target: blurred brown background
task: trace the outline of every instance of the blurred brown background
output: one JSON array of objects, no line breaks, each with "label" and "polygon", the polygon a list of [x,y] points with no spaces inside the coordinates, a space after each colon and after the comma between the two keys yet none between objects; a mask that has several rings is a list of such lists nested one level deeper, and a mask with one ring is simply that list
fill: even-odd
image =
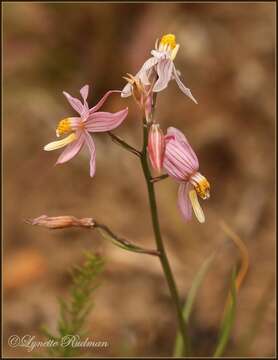
[{"label": "blurred brown background", "polygon": [[[126,253],[102,239],[98,233],[78,230],[49,231],[24,224],[23,219],[44,214],[52,216],[70,214],[78,217],[91,216],[106,224],[118,234],[147,247],[154,246],[145,186],[137,158],[112,143],[106,134],[94,134],[97,151],[97,172],[93,180],[89,176],[88,154],[84,152],[67,164],[53,167],[61,150],[48,153],[42,150],[44,145],[55,139],[55,129],[59,119],[75,114],[62,94],[63,89],[77,97],[81,85],[90,84],[89,104],[93,104],[109,89],[121,89],[125,83],[122,77],[127,72],[134,74],[148,57],[156,39],[166,33],[174,33],[181,46],[175,62],[186,84],[198,101],[197,106],[182,94],[174,82],[158,96],[157,118],[165,131],[168,126],[176,126],[185,133],[199,157],[201,171],[210,181],[212,189],[210,200],[202,203],[208,220],[202,226],[195,219],[189,224],[184,223],[177,209],[177,186],[170,178],[156,185],[161,225],[166,246],[181,295],[185,299],[193,279],[201,264],[219,245],[224,244],[209,272],[198,295],[191,321],[190,331],[197,355],[208,356],[213,352],[232,268],[239,258],[237,249],[228,241],[217,223],[219,218],[224,219],[246,243],[250,257],[250,269],[239,294],[236,321],[226,355],[273,356],[275,351],[275,302],[274,297],[275,255],[274,224],[275,212],[274,158],[275,144],[274,82],[275,66],[275,7],[274,3],[193,3],[144,4],[4,3],[4,9],[4,257],[4,351],[9,356],[30,356],[24,348],[10,348],[6,342],[11,334],[32,334],[43,340],[39,328],[43,323],[55,330],[58,313],[57,296],[66,295],[71,281],[66,270],[73,265],[82,262],[84,249],[95,250],[105,256],[106,264],[101,286],[94,295],[95,306],[88,321],[92,338],[110,342],[109,349],[91,349],[90,356],[167,356],[171,354],[176,328],[175,314],[158,260],[146,255]],[[141,125],[137,107],[132,100],[113,95],[104,106],[104,111],[116,111],[129,105],[129,118],[114,132],[136,147],[141,147]],[[251,338],[246,349],[242,349],[242,341],[246,336]]]}]

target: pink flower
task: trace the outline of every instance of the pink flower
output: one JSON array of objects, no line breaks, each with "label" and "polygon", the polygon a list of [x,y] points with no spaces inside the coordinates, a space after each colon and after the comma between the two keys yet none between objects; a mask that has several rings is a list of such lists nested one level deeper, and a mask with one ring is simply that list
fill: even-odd
[{"label": "pink flower", "polygon": [[[155,45],[155,50],[151,50],[152,57],[147,60],[139,71],[135,77],[139,79],[146,86],[151,85],[152,91],[155,92],[159,92],[163,90],[167,87],[170,80],[174,79],[182,92],[197,104],[196,100],[193,96],[189,88],[186,87],[181,80],[178,72],[175,67],[174,62],[173,62],[177,54],[180,45],[176,43],[175,35],[171,34],[163,35],[158,45],[158,39]],[[129,97],[132,93],[132,85],[129,81],[123,89],[121,95],[123,97]]]},{"label": "pink flower", "polygon": [[163,165],[164,168],[170,176],[180,183],[178,193],[178,206],[185,220],[188,221],[192,218],[192,207],[198,220],[202,223],[206,220],[202,209],[199,203],[197,194],[203,199],[208,199],[210,195],[210,185],[206,178],[198,172],[199,164],[197,157],[184,135],[177,129],[172,127],[167,129],[167,134],[165,138],[166,142],[166,147]]},{"label": "pink flower", "polygon": [[163,132],[160,128],[160,124],[152,124],[152,125],[149,131],[148,142],[148,148],[147,146],[150,161],[151,161],[152,166],[156,171],[160,173],[163,165],[163,161],[165,150],[165,141]]},{"label": "pink flower", "polygon": [[89,86],[85,85],[79,90],[83,100],[83,104],[79,99],[73,97],[66,92],[63,93],[73,108],[79,115],[78,117],[69,117],[60,121],[57,127],[56,132],[57,137],[66,134],[70,134],[62,140],[55,141],[48,144],[44,147],[44,151],[52,151],[66,146],[66,147],[57,160],[56,164],[61,164],[71,160],[74,156],[78,154],[83,146],[86,145],[89,151],[90,157],[90,176],[93,177],[95,173],[95,161],[96,155],[94,142],[89,132],[104,132],[109,131],[119,126],[126,117],[128,113],[128,108],[115,113],[103,112],[98,111],[102,106],[108,97],[108,96],[117,91],[108,91],[94,107],[89,108],[87,101]]}]

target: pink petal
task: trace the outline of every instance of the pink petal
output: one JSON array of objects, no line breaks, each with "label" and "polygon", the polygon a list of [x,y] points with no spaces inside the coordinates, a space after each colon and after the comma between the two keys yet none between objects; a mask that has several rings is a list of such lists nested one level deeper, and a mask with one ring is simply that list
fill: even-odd
[{"label": "pink petal", "polygon": [[100,109],[108,97],[113,93],[121,93],[121,91],[117,90],[111,90],[107,92],[95,106],[89,109],[89,114],[92,114]]},{"label": "pink petal", "polygon": [[92,178],[95,174],[96,166],[96,155],[95,146],[92,138],[90,134],[86,131],[84,133],[85,141],[89,151],[90,155],[90,175]]},{"label": "pink petal", "polygon": [[68,145],[66,147],[62,153],[60,155],[55,165],[64,163],[70,160],[79,153],[84,143],[84,139],[85,140],[83,135],[80,131],[79,134],[76,133],[77,137],[78,136],[77,139]]},{"label": "pink petal", "polygon": [[184,182],[180,184],[178,191],[178,206],[180,210],[182,215],[186,222],[192,219],[192,208],[191,203],[189,197],[189,192],[191,186],[193,186],[189,183],[184,183]]},{"label": "pink petal", "polygon": [[84,85],[80,90],[80,93],[84,101],[86,101],[88,97],[89,87],[88,85]]},{"label": "pink petal", "polygon": [[183,180],[188,179],[192,174],[196,172],[196,168],[194,166],[191,155],[188,151],[187,147],[183,146],[183,144],[175,140],[171,140],[166,143],[165,158],[167,160],[163,165],[166,170],[169,173],[170,177],[172,173],[179,174],[178,176]]},{"label": "pink petal", "polygon": [[119,126],[123,121],[126,117],[128,113],[128,108],[125,109],[115,113],[103,112],[96,112],[89,116],[85,123],[85,127],[87,131],[94,132],[104,132],[109,131]]},{"label": "pink petal", "polygon": [[188,88],[184,85],[180,79],[176,69],[173,66],[173,75],[181,91],[193,101],[194,103],[198,104],[196,100],[193,96],[189,88]]},{"label": "pink petal", "polygon": [[157,92],[161,91],[166,88],[170,80],[171,80],[173,68],[173,63],[171,59],[160,60],[157,66],[157,69],[158,79],[155,84],[152,91]]},{"label": "pink petal", "polygon": [[196,154],[190,145],[187,139],[183,133],[179,130],[173,127],[169,127],[167,130],[166,143],[172,139],[170,138],[174,138],[176,142],[177,141],[185,148],[184,151],[187,155],[189,157],[189,161],[191,165],[192,169],[198,170],[199,168],[199,162]]},{"label": "pink petal", "polygon": [[171,177],[180,182],[185,180],[184,172],[183,172],[181,168],[176,166],[175,162],[167,157],[165,153],[163,164],[163,167],[169,175]]},{"label": "pink petal", "polygon": [[84,105],[83,104],[83,109],[81,115],[83,120],[84,120],[88,117],[89,113],[89,107],[87,101],[88,94],[89,90],[89,86],[87,84],[80,89],[80,93],[83,99]]},{"label": "pink petal", "polygon": [[65,96],[70,104],[74,109],[75,110],[81,115],[82,112],[84,107],[80,100],[71,96],[71,95],[64,91],[63,92],[64,96]]}]

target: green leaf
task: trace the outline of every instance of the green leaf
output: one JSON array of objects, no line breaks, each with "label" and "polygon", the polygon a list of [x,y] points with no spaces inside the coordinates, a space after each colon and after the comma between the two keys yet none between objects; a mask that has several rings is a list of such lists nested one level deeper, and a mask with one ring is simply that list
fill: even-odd
[{"label": "green leaf", "polygon": [[[183,316],[186,323],[188,323],[189,319],[193,306],[198,290],[210,266],[212,262],[215,257],[215,253],[213,253],[210,257],[206,259],[197,273],[194,279],[191,287],[188,294],[186,302],[183,309]],[[183,356],[184,347],[182,337],[180,333],[181,332],[178,332],[176,338],[173,357],[179,357]]]},{"label": "green leaf", "polygon": [[70,290],[68,300],[59,298],[60,311],[60,315],[57,321],[57,335],[54,335],[49,332],[47,328],[43,328],[43,334],[49,339],[57,340],[58,345],[52,348],[47,349],[49,355],[56,357],[67,357],[76,355],[80,349],[69,346],[65,347],[61,345],[62,338],[67,335],[78,335],[81,337],[85,332],[86,319],[93,305],[91,296],[98,284],[97,282],[99,274],[103,271],[103,259],[99,256],[87,252],[85,254],[86,258],[84,264],[80,266],[74,266],[71,272],[72,280],[72,284]]},{"label": "green leaf", "polygon": [[223,321],[220,329],[219,336],[218,344],[217,345],[213,357],[219,357],[224,353],[226,346],[228,342],[232,327],[234,322],[236,310],[236,270],[234,269],[232,274],[231,289],[231,301],[228,306],[227,310],[225,312]]}]

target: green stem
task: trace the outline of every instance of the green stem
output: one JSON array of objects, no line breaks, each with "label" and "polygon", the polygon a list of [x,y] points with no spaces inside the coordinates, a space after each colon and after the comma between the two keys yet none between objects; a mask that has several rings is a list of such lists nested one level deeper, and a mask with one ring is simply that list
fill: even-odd
[{"label": "green stem", "polygon": [[162,239],[158,217],[158,214],[155,196],[154,185],[152,181],[151,173],[148,165],[147,154],[148,130],[149,132],[148,124],[144,120],[143,131],[143,146],[141,160],[142,167],[144,174],[147,186],[152,220],[153,229],[156,242],[157,248],[160,254],[160,259],[161,263],[168,286],[174,303],[176,308],[178,322],[184,345],[184,356],[189,350],[189,344],[187,335],[187,331],[185,322],[183,318],[182,308],[177,289],[166,253]]},{"label": "green stem", "polygon": [[140,151],[139,151],[127,143],[122,139],[117,136],[111,132],[108,132],[108,135],[111,137],[112,141],[125,148],[125,149],[139,157],[141,157],[141,155]]}]

